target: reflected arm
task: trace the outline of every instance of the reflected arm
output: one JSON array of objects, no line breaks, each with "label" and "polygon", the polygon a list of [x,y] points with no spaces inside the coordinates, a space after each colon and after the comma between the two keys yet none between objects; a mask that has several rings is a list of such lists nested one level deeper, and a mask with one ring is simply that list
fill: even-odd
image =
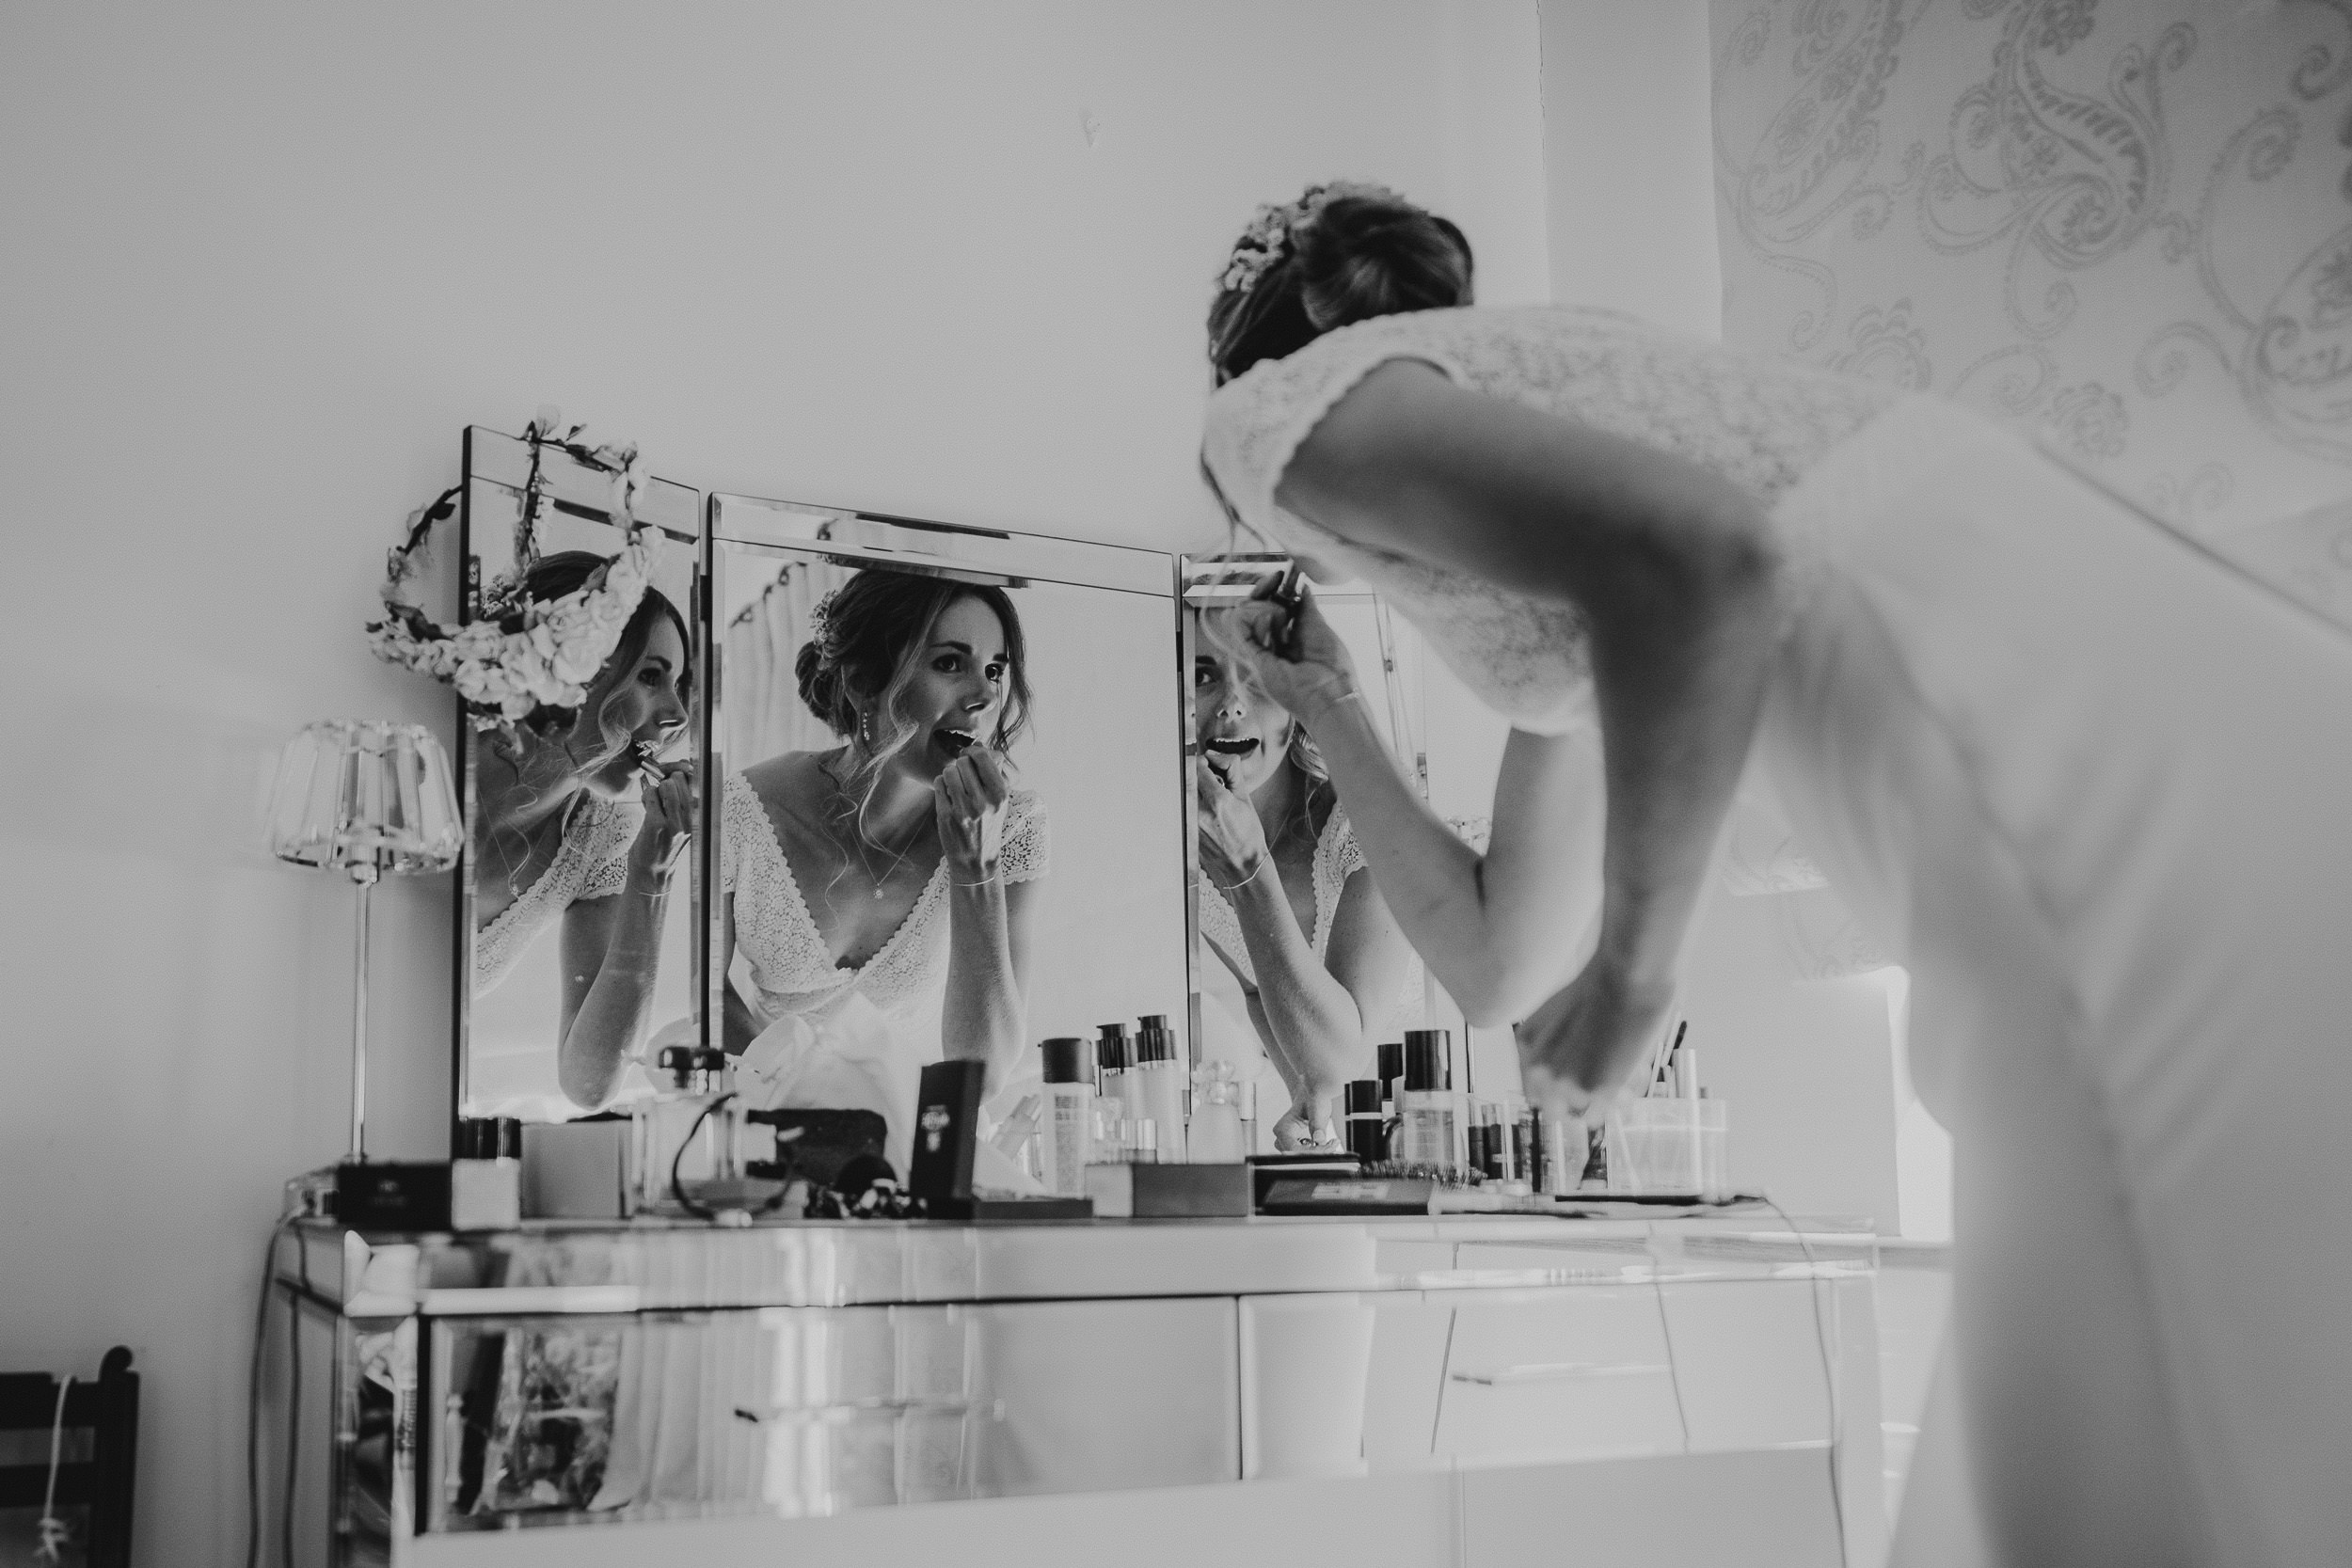
[{"label": "reflected arm", "polygon": [[971,885],[955,879],[955,867],[950,863],[948,966],[942,1034],[943,1054],[949,1059],[977,1059],[986,1063],[989,1090],[993,1093],[1017,1063],[1023,1044],[1036,879],[1009,884],[993,873]]},{"label": "reflected arm", "polygon": [[562,928],[562,1034],[558,1061],[558,1082],[566,1097],[586,1109],[601,1108],[616,1090],[628,1059],[644,1036],[655,984],[667,892],[666,879],[643,882],[634,875],[621,893],[606,897],[575,901],[565,909]]},{"label": "reflected arm", "polygon": [[1315,1128],[1329,1120],[1324,1107],[1349,1079],[1369,1074],[1368,1032],[1387,1022],[1387,1001],[1392,1001],[1405,958],[1405,942],[1369,877],[1351,877],[1341,897],[1328,947],[1328,965],[1316,956],[1295,919],[1270,853],[1257,873],[1228,892],[1259,982],[1250,996],[1252,1013],[1299,1110]]}]

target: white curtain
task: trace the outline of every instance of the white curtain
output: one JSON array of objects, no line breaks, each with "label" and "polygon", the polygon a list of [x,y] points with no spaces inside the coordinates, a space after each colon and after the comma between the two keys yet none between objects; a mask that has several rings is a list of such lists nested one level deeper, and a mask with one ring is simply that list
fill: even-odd
[{"label": "white curtain", "polygon": [[853,573],[828,562],[810,561],[788,563],[756,600],[738,611],[729,624],[723,641],[723,731],[728,768],[735,771],[785,752],[827,750],[838,740],[799,698],[795,667],[800,647],[809,639],[814,610],[819,601]]},{"label": "white curtain", "polygon": [[1949,396],[2029,430],[2186,533],[2352,626],[2352,0],[1713,0],[1714,122],[1726,341]]}]

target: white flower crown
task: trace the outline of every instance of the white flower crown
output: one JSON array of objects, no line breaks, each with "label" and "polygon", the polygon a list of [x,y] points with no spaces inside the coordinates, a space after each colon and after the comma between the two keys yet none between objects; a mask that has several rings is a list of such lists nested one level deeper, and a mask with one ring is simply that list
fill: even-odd
[{"label": "white flower crown", "polygon": [[1247,230],[1236,242],[1219,279],[1220,291],[1248,293],[1266,272],[1292,254],[1295,234],[1309,225],[1331,198],[1349,196],[1395,198],[1397,194],[1384,186],[1361,182],[1341,181],[1309,187],[1297,200],[1289,203],[1261,205]]},{"label": "white flower crown", "polygon": [[[454,487],[409,516],[405,540],[389,553],[384,616],[364,627],[375,656],[454,687],[475,729],[508,728],[541,706],[576,707],[585,701],[586,687],[610,658],[643,598],[663,539],[659,531],[635,519],[635,507],[647,481],[634,446],[585,447],[578,424],[557,435],[555,416],[545,413],[524,432],[532,454],[516,536],[517,568],[491,584],[484,596],[481,618],[462,625],[437,625],[402,595],[403,585],[420,564],[431,526],[450,515],[461,487]],[[531,601],[524,594],[523,578],[536,559],[535,531],[541,499],[540,454],[548,443],[612,476],[612,518],[628,530],[626,545],[579,589],[552,601]]]}]

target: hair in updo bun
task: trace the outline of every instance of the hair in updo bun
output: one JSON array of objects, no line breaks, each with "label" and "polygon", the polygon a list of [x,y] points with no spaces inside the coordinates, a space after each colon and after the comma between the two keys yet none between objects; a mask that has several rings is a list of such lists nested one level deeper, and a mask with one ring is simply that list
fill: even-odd
[{"label": "hair in updo bun", "polygon": [[1234,249],[1209,317],[1210,356],[1220,386],[1264,359],[1284,357],[1329,330],[1378,316],[1469,305],[1473,295],[1473,263],[1470,245],[1457,226],[1381,187],[1345,183],[1313,188],[1288,208],[1266,209]]},{"label": "hair in updo bun", "polygon": [[929,647],[939,617],[961,598],[976,598],[994,613],[1003,630],[1008,666],[1003,705],[997,709],[994,731],[982,741],[1002,755],[1026,725],[1031,698],[1025,672],[1025,639],[1012,598],[1002,587],[869,568],[858,572],[825,597],[794,662],[798,693],[810,712],[849,743],[841,785],[854,809],[859,833],[865,834],[864,819],[886,763],[909,747],[928,740],[928,732],[898,711],[898,700],[914,679],[918,656]]}]

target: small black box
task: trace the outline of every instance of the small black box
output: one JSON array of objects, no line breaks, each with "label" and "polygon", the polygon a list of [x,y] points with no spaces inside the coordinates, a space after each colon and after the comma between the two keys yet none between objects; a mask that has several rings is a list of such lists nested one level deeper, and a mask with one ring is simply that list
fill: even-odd
[{"label": "small black box", "polygon": [[934,1203],[970,1199],[978,1132],[979,1109],[984,1091],[985,1063],[968,1060],[950,1060],[930,1064],[921,1069],[908,1192]]},{"label": "small black box", "polygon": [[337,1167],[335,1215],[339,1222],[351,1229],[394,1231],[446,1231],[451,1227],[451,1166],[446,1163],[345,1163]]}]

